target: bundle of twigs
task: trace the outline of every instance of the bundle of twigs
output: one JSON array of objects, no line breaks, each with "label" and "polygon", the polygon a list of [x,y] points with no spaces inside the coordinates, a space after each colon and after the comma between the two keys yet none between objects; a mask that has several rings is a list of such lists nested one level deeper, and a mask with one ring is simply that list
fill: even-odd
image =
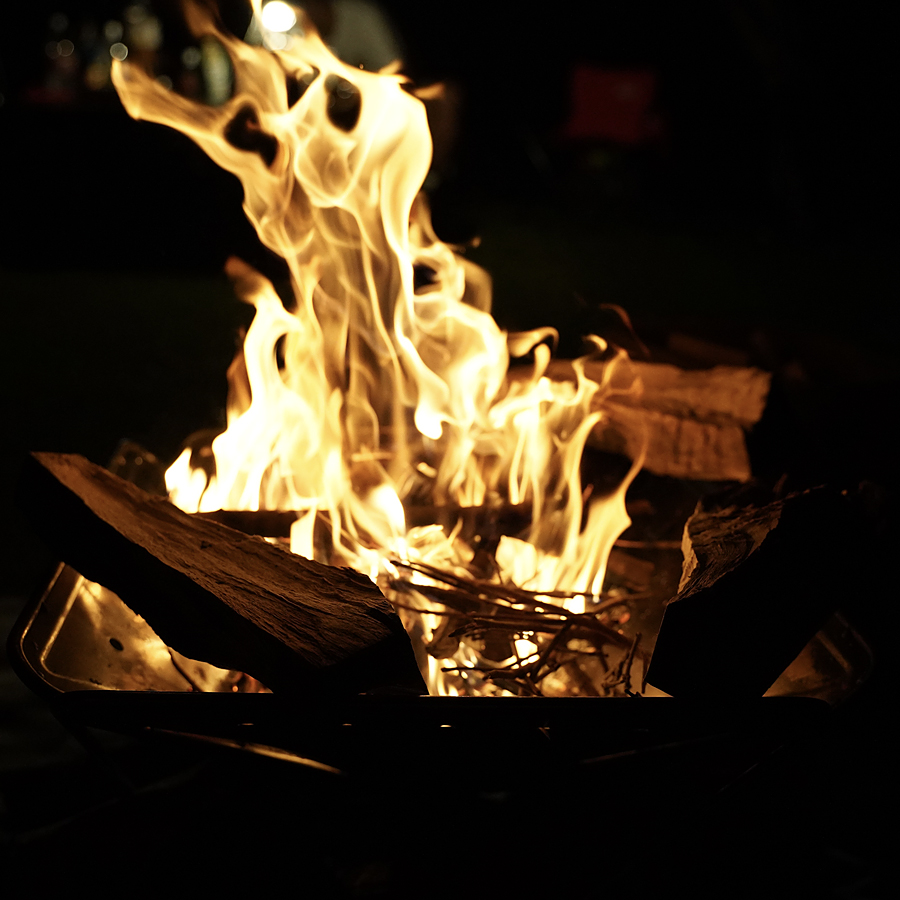
[{"label": "bundle of twigs", "polygon": [[[564,668],[573,693],[606,696],[617,693],[630,693],[631,671],[636,658],[645,670],[649,656],[640,648],[641,634],[629,637],[602,621],[604,614],[615,607],[623,607],[631,600],[647,599],[649,593],[594,595],[568,591],[535,592],[511,585],[458,574],[421,563],[393,561],[398,570],[409,574],[388,581],[394,607],[408,613],[437,615],[441,620],[426,648],[436,659],[450,659],[462,643],[484,645],[478,653],[485,665],[447,665],[443,671],[477,672],[481,679],[518,694],[545,695],[543,683],[550,675]],[[575,613],[556,601],[583,597],[590,611]],[[515,650],[515,639],[528,638],[538,649],[523,659]],[[587,674],[584,661],[593,659],[600,678]]]}]

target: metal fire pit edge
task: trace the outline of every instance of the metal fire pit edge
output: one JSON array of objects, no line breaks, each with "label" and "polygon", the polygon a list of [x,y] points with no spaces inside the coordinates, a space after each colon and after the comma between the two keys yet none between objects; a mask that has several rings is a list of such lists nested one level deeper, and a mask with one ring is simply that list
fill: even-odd
[{"label": "metal fire pit edge", "polygon": [[[823,700],[808,696],[781,696],[728,702],[663,698],[549,698],[362,695],[327,702],[240,691],[230,674],[208,667],[201,675],[223,684],[210,691],[192,690],[176,666],[157,665],[167,650],[144,622],[108,592],[86,581],[72,568],[61,564],[48,585],[23,612],[8,639],[10,660],[16,673],[67,724],[144,737],[155,736],[248,751],[305,764],[324,771],[378,779],[415,776],[439,768],[449,777],[492,785],[525,782],[539,768],[607,780],[615,774],[633,782],[702,786],[711,791],[721,789],[787,741],[825,721],[831,708]],[[836,649],[854,686],[866,676],[867,649],[854,633],[846,647]],[[156,662],[148,668],[132,641]],[[96,599],[109,621],[91,613]]]}]

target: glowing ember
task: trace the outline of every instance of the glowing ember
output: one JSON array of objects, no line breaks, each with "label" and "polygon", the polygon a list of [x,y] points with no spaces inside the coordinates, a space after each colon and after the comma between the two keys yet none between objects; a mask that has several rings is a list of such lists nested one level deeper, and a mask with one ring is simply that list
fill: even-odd
[{"label": "glowing ember", "polygon": [[[597,619],[579,614],[596,611],[611,545],[629,523],[623,497],[640,461],[612,496],[584,498],[579,469],[585,441],[599,418],[598,400],[611,392],[612,368],[629,362],[596,338],[597,359],[606,360],[601,383],[589,379],[576,361],[574,382],[546,378],[553,329],[507,336],[490,317],[490,283],[486,274],[435,237],[421,190],[432,151],[424,108],[399,75],[369,73],[340,63],[308,26],[279,51],[251,46],[220,32],[205,11],[190,5],[189,23],[195,33],[220,40],[235,66],[236,95],[221,107],[205,107],[173,93],[131,64],[113,63],[113,80],[130,115],[179,128],[243,183],[245,210],[264,243],[288,262],[295,302],[287,310],[269,281],[234,258],[227,266],[240,296],[257,309],[242,349],[229,371],[228,429],[214,440],[215,475],[209,480],[185,452],[166,474],[172,500],[187,511],[279,509],[297,512],[290,539],[293,552],[361,570],[380,583],[398,604],[410,629],[429,645],[427,681],[433,693],[500,692],[485,669],[539,662],[548,645],[571,634],[570,653],[597,652]],[[476,508],[488,521],[513,507],[526,523],[524,532],[494,541],[489,569],[476,552],[485,545],[463,527],[466,511]],[[479,609],[480,597],[503,601],[471,617],[461,637],[453,632],[466,597]],[[490,618],[514,635],[499,651],[490,645]],[[559,673],[550,672],[540,686],[545,693],[573,692]],[[409,522],[411,512],[425,508],[454,527]],[[529,377],[509,377],[509,357],[532,358]],[[428,274],[426,287],[416,287],[415,272]],[[453,577],[466,587],[449,597]],[[534,627],[535,613],[550,623]]]}]

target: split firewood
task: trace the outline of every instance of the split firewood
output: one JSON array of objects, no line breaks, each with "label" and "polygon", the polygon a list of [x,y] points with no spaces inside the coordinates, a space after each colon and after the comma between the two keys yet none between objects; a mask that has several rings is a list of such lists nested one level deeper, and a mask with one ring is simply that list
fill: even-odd
[{"label": "split firewood", "polygon": [[742,367],[747,365],[750,354],[745,350],[715,342],[702,339],[693,335],[677,332],[670,332],[665,339],[666,349],[682,361],[688,361],[705,366],[725,365]]},{"label": "split firewood", "polygon": [[747,482],[751,477],[751,467],[743,429],[740,425],[703,421],[647,409],[638,409],[608,401],[603,406],[604,418],[594,429],[589,439],[590,444],[608,452],[617,453],[635,460],[645,447],[643,468],[655,474],[700,481],[728,481]]},{"label": "split firewood", "polygon": [[[634,373],[623,373],[629,380],[635,375],[640,381],[642,390],[640,394],[625,393],[616,397],[618,404],[654,410],[684,418],[690,418],[709,422],[734,423],[748,428],[760,419],[764,410],[771,379],[770,373],[755,368],[719,365],[709,369],[685,370],[672,365],[635,361],[629,364]],[[587,363],[586,373],[591,376],[593,363]],[[614,375],[614,387],[617,379]]]},{"label": "split firewood", "polygon": [[[646,447],[644,468],[656,474],[698,480],[746,482],[752,476],[744,432],[761,419],[770,385],[770,375],[760,369],[732,366],[717,366],[711,369],[687,371],[671,365],[632,361],[613,372],[610,390],[597,399],[597,406],[605,415],[592,433],[590,443],[600,449],[634,458]],[[548,375],[558,380],[575,378],[570,362],[554,361],[548,368]],[[586,362],[585,374],[599,382],[603,382],[603,363]]]},{"label": "split firewood", "polygon": [[[464,533],[476,534],[485,539],[505,533],[522,531],[529,523],[529,510],[526,504],[464,507],[450,505],[442,506],[409,504],[405,508],[407,526],[428,525],[436,522],[446,524],[450,529],[461,519]],[[217,522],[244,533],[270,537],[286,538],[290,536],[291,526],[301,514],[294,510],[218,510],[193,514],[200,518]]]},{"label": "split firewood", "polygon": [[162,640],[188,657],[250,674],[274,691],[308,695],[355,693],[382,688],[404,688],[426,693],[409,638],[393,608],[370,580],[354,570],[330,567],[296,556],[257,537],[246,535],[215,522],[187,515],[163,498],[154,497],[77,455],[34,453],[27,458],[18,489],[19,504],[50,548],[87,578],[112,590],[135,612],[144,617]]},{"label": "split firewood", "polygon": [[836,491],[820,488],[763,506],[696,512],[687,522],[684,534],[684,566],[677,596],[667,604],[648,674],[648,683],[676,697],[762,697],[848,593],[858,533],[852,499]]}]

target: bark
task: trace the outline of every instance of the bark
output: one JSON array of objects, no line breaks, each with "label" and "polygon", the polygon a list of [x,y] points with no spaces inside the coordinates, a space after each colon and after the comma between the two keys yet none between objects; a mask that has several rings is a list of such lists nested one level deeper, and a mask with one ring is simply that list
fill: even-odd
[{"label": "bark", "polygon": [[683,548],[685,558],[679,593],[667,605],[648,674],[649,683],[676,697],[761,697],[799,653],[850,589],[859,531],[852,499],[836,491],[820,488],[761,507],[731,508],[713,512],[698,510],[686,523]]},{"label": "bark", "polygon": [[154,497],[79,456],[37,452],[27,458],[18,487],[18,503],[51,549],[86,577],[114,591],[134,611],[142,616],[165,642],[188,657],[250,674],[274,691],[301,694],[355,693],[379,688],[404,688],[426,692],[409,639],[392,607],[371,580],[350,569],[328,567],[296,556],[257,537],[249,536],[209,520],[187,515],[164,499]]},{"label": "bark", "polygon": [[[683,370],[671,365],[631,361],[612,374],[611,391],[601,392],[595,404],[605,415],[591,435],[590,443],[600,449],[636,458],[646,446],[644,468],[656,474],[698,480],[747,481],[752,476],[744,433],[762,417],[770,383],[770,375],[760,369],[732,366],[719,366],[704,370]],[[548,370],[549,376],[560,380],[575,377],[570,362],[552,362]],[[603,381],[605,364],[586,362],[585,374],[599,382]]]}]

